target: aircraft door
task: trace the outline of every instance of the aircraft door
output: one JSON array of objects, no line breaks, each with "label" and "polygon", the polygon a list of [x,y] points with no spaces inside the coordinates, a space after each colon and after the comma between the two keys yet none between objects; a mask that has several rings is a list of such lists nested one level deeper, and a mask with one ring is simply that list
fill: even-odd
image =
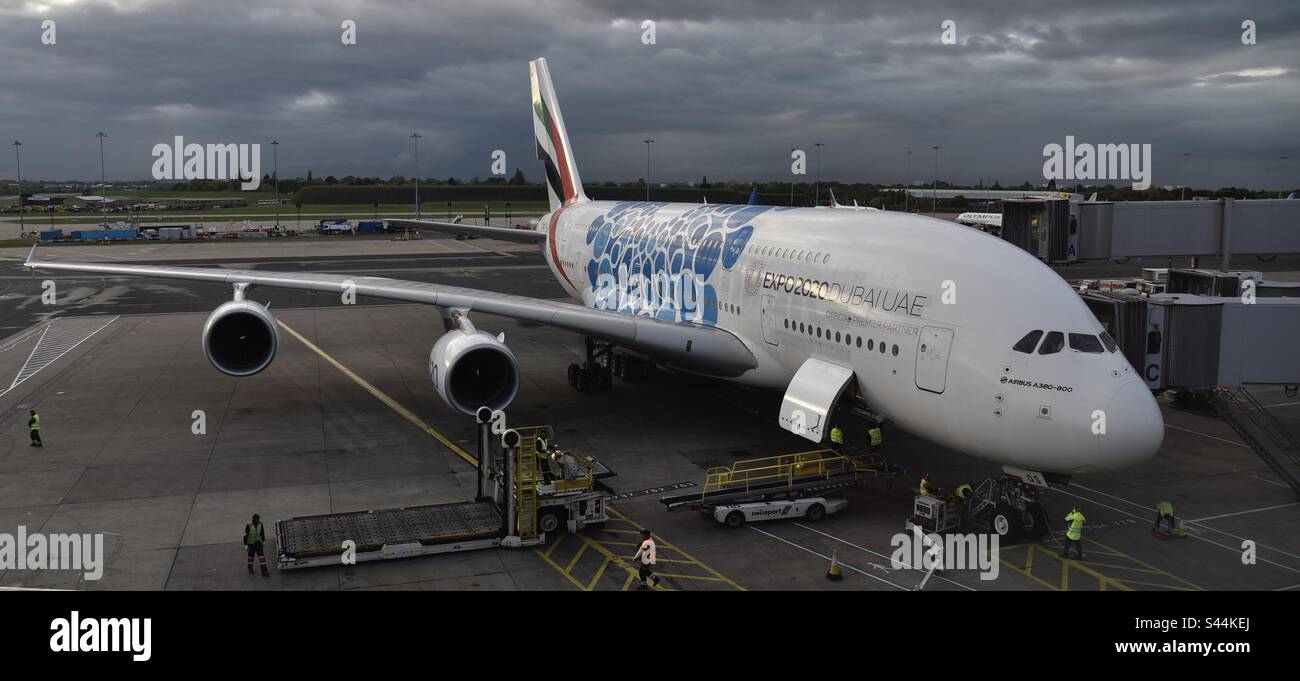
[{"label": "aircraft door", "polygon": [[924,326],[921,330],[915,366],[915,382],[918,388],[935,393],[942,394],[946,388],[946,375],[953,338],[953,331],[942,327]]},{"label": "aircraft door", "polygon": [[762,336],[765,342],[775,346],[779,345],[777,333],[777,315],[775,308],[774,296],[769,294],[764,294],[761,298]]}]

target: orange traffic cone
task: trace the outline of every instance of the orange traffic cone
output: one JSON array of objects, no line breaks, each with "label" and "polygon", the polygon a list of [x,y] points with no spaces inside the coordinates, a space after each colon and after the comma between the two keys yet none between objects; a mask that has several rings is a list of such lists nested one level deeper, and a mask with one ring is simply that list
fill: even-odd
[{"label": "orange traffic cone", "polygon": [[829,569],[826,575],[826,579],[833,581],[839,581],[843,578],[838,561],[838,549],[834,549],[833,552]]}]

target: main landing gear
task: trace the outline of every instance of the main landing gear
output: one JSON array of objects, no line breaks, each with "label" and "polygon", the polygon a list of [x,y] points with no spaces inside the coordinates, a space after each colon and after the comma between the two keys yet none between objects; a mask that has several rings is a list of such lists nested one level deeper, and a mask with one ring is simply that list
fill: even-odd
[{"label": "main landing gear", "polygon": [[586,359],[582,365],[575,363],[568,365],[567,376],[569,385],[583,392],[611,387],[614,377],[632,381],[645,380],[655,369],[654,361],[628,354],[616,352],[615,345],[589,337],[585,337]]}]

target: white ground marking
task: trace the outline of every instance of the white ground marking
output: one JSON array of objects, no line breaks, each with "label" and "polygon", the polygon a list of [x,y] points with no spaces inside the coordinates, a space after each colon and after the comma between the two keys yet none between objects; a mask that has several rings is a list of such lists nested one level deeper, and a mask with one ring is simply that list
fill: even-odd
[{"label": "white ground marking", "polygon": [[118,319],[118,315],[110,318],[93,317],[57,318],[43,325],[41,335],[31,353],[9,387],[0,392],[0,397],[12,390],[63,356]]},{"label": "white ground marking", "polygon": [[[837,542],[842,543],[870,554],[893,561],[891,557],[856,544],[819,530],[807,526],[800,523],[792,523],[796,526],[809,531],[823,536]],[[969,586],[938,575],[933,575],[933,578],[953,584],[969,591],[977,591],[977,589]]]},{"label": "white ground marking", "polygon": [[1249,449],[1249,446],[1239,442],[1233,441],[1181,427],[1172,425],[1165,423],[1166,427],[1177,430],[1197,435],[1235,446],[1241,447]]},{"label": "white ground marking", "polygon": [[[809,553],[829,562],[832,558],[814,550],[752,526],[753,525],[745,525],[750,529],[763,535],[781,542],[805,552]],[[890,585],[900,590],[906,591],[910,591],[910,589],[847,564],[843,562],[838,562],[839,566],[843,568],[860,574],[867,577]]]},{"label": "white ground marking", "polygon": [[[1151,514],[1144,517],[1099,502],[1095,500],[1060,489],[1055,489],[1055,491],[1128,516],[1139,520],[1148,521],[1154,521],[1155,506],[1149,507],[1071,482],[1071,486],[1101,495],[1148,510]],[[1241,548],[1229,546],[1197,535],[1189,535],[1192,539],[1196,539],[1225,549],[1237,554],[1241,553]],[[1257,556],[1257,560],[1267,563],[1294,573],[1300,573],[1299,569]],[[1300,559],[1300,556],[1286,552],[1264,544],[1256,542],[1256,546],[1290,557]],[[1238,540],[1245,540],[1245,538],[1202,524],[1201,527]]]},{"label": "white ground marking", "polygon": [[1300,502],[1292,502],[1290,503],[1258,508],[1206,517],[1188,520],[1184,522],[1193,522],[1198,523],[1206,521],[1272,510],[1291,507],[1300,505]]}]

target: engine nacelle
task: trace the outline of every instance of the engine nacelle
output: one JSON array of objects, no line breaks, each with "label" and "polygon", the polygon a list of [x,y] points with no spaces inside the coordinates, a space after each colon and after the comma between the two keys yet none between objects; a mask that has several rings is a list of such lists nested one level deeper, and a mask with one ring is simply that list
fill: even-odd
[{"label": "engine nacelle", "polygon": [[431,350],[429,364],[430,375],[436,389],[447,404],[465,414],[474,415],[478,409],[485,406],[495,410],[504,409],[515,397],[519,384],[519,371],[516,358],[506,345],[495,337],[484,332],[453,329],[442,335]]},{"label": "engine nacelle", "polygon": [[208,318],[204,326],[202,337],[203,350],[212,365],[222,372],[232,376],[249,376],[257,373],[268,367],[275,355],[278,347],[278,334],[277,325],[271,313],[263,306],[251,300],[241,299],[228,302],[218,307]]}]

